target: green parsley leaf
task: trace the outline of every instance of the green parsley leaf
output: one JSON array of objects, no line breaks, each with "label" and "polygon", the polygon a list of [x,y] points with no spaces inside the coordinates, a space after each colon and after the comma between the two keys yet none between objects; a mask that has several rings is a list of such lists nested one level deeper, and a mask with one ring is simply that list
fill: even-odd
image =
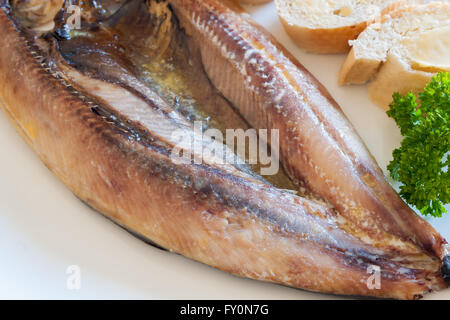
[{"label": "green parsley leaf", "polygon": [[448,168],[450,161],[450,73],[446,72],[435,76],[422,92],[418,94],[418,100],[412,92],[402,96],[397,93],[393,95],[393,101],[387,114],[396,121],[404,138],[399,149],[394,150],[393,159],[388,167],[393,179],[401,182],[400,194],[407,202],[420,210],[421,214],[441,217],[446,211],[444,205],[450,203],[450,177]]}]

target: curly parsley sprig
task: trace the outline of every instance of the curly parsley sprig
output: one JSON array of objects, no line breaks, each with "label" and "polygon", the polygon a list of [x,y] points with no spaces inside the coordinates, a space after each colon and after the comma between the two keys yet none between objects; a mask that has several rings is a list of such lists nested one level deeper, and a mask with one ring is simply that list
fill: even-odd
[{"label": "curly parsley sprig", "polygon": [[424,92],[418,94],[419,102],[414,94],[410,93],[403,96],[397,93],[393,95],[393,101],[387,114],[396,121],[404,138],[399,149],[394,150],[393,159],[388,167],[392,178],[402,183],[399,194],[410,204],[418,208],[423,215],[429,215],[440,218],[446,211],[444,205],[450,203],[450,176],[448,168],[450,161],[450,73],[446,72],[435,76],[429,84],[425,87]]}]

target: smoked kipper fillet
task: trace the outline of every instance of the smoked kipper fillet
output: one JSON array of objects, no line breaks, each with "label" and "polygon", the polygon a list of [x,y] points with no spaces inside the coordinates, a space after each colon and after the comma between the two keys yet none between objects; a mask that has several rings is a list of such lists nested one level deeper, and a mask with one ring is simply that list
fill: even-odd
[{"label": "smoked kipper fillet", "polygon": [[[324,87],[269,34],[256,24],[232,2],[215,0],[131,1],[96,1],[95,6],[86,1],[70,1],[82,7],[82,25],[79,30],[68,30],[65,10],[54,10],[68,4],[61,1],[0,1],[0,90],[1,106],[17,130],[43,161],[78,197],[123,227],[161,247],[236,275],[320,292],[404,299],[418,298],[430,291],[446,288],[449,275],[449,258],[445,240],[403,202],[385,180],[380,170],[351,125]],[[279,129],[281,170],[275,177],[261,176],[258,166],[249,165],[235,156],[232,164],[217,163],[214,155],[204,157],[201,163],[176,161],[171,153],[181,145],[172,132],[197,140],[199,133],[194,127],[197,120],[204,120],[207,128]],[[380,286],[368,286],[373,266],[380,268]],[[181,144],[182,149],[197,155],[191,144]],[[224,154],[235,152],[223,144]]]}]

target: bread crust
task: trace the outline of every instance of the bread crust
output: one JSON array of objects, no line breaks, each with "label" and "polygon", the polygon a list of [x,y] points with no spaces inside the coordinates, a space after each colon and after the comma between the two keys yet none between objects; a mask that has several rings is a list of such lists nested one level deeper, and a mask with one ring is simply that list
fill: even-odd
[{"label": "bread crust", "polygon": [[431,80],[434,74],[413,69],[396,54],[389,54],[387,59],[374,79],[369,85],[369,95],[372,101],[385,110],[389,110],[389,106],[392,101],[392,95],[397,92],[403,95],[409,92],[417,93],[422,90]]},{"label": "bread crust", "polygon": [[348,52],[350,48],[348,41],[356,38],[367,26],[367,21],[356,25],[330,29],[329,28],[313,29],[292,24],[288,22],[280,15],[280,19],[287,33],[296,44],[303,49],[308,52],[319,54],[335,54]]},{"label": "bread crust", "polygon": [[[393,50],[398,45],[394,44],[393,48],[388,48],[386,58],[381,59],[365,57],[363,54],[358,54],[354,47],[350,51],[346,59],[339,72],[338,81],[338,85],[359,84],[364,84],[372,80],[369,86],[369,93],[370,97],[377,105],[386,110],[392,101],[392,93],[397,92],[404,94],[411,92],[416,93],[424,88],[431,79],[434,74],[432,73],[413,69],[406,60]],[[394,19],[400,17],[405,13],[417,10],[418,5],[412,5],[401,8],[390,13],[390,18]],[[426,8],[444,8],[450,4],[447,3],[437,2],[428,4]],[[387,17],[386,15],[380,22],[380,24],[386,23]]]},{"label": "bread crust", "polygon": [[[339,72],[338,81],[339,85],[360,84],[364,84],[371,80],[375,76],[383,61],[378,59],[370,59],[366,57],[357,57],[358,54],[355,51],[354,47],[352,47],[344,63]],[[383,24],[388,18],[387,14],[392,18],[396,18],[402,15],[405,12],[410,11],[416,6],[406,6],[387,12],[382,17],[378,23]]]},{"label": "bread crust", "polygon": [[339,73],[338,80],[338,85],[353,84],[363,84],[370,80],[377,71],[381,65],[381,61],[374,59],[360,58],[356,58],[354,48],[351,49]]}]

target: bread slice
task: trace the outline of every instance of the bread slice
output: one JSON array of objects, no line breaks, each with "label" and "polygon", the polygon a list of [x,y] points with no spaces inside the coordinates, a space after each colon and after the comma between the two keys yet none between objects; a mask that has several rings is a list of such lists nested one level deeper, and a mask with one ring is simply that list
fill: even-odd
[{"label": "bread slice", "polygon": [[330,53],[347,53],[350,49],[349,40],[353,40],[370,24],[396,8],[417,1],[415,0],[275,0],[275,2],[280,19],[287,32],[296,43],[305,50],[310,52],[323,54]]},{"label": "bread slice", "polygon": [[[386,16],[380,22],[370,25],[355,41],[351,42],[352,48],[341,69],[339,79],[339,84],[362,84],[375,77],[369,87],[369,93],[372,99],[383,108],[387,108],[392,99],[392,93],[397,92],[403,94],[410,91],[416,92],[422,89],[438,71],[449,71],[443,63],[436,60],[450,57],[450,3],[435,2],[424,5],[416,5],[400,8]],[[425,61],[417,56],[427,56],[435,61]],[[434,50],[440,50],[439,58]],[[430,49],[435,56],[429,57]]]}]

